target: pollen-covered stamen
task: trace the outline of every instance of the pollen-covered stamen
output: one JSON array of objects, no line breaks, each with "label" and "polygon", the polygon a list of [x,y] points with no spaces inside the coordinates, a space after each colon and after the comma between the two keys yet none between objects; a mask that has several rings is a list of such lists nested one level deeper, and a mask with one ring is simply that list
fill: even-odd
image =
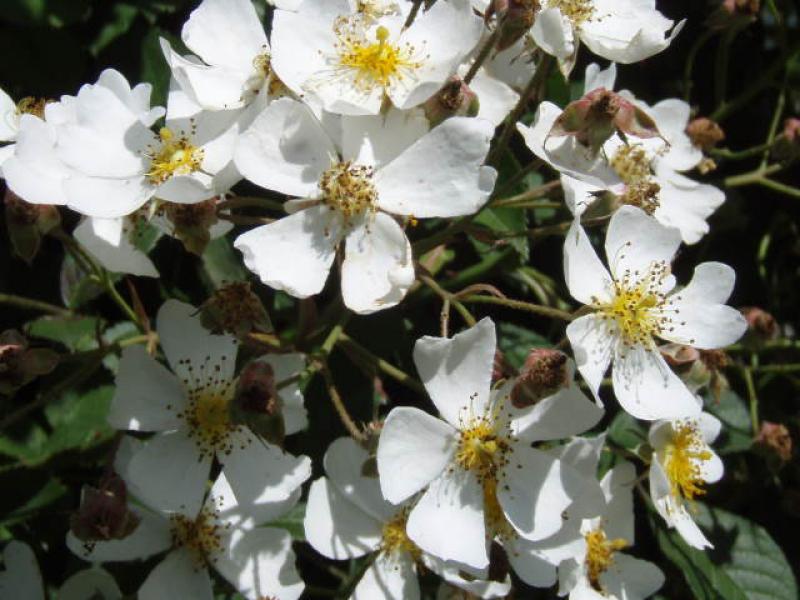
[{"label": "pollen-covered stamen", "polygon": [[623,539],[608,540],[601,526],[597,527],[584,535],[586,543],[586,552],[585,565],[587,577],[592,587],[596,590],[602,592],[604,591],[599,578],[614,564],[614,553],[625,548],[629,545],[627,541]]},{"label": "pollen-covered stamen", "polygon": [[705,483],[702,472],[702,463],[711,459],[712,455],[703,441],[696,422],[687,420],[673,426],[672,438],[663,451],[664,455],[663,462],[665,471],[670,484],[672,496],[678,499],[683,498],[690,500],[706,493],[702,487]]},{"label": "pollen-covered stamen", "polygon": [[165,127],[159,131],[159,141],[157,145],[149,148],[145,155],[150,161],[150,165],[146,175],[152,184],[157,185],[162,184],[175,175],[188,175],[201,169],[204,153],[203,149],[193,145],[188,136],[184,135],[177,136],[173,131]]},{"label": "pollen-covered stamen", "polygon": [[388,521],[384,525],[382,531],[382,539],[380,547],[380,551],[384,553],[388,556],[396,556],[401,553],[409,553],[415,561],[419,559],[421,555],[421,551],[413,541],[408,537],[406,530],[406,526],[410,508],[403,508]]},{"label": "pollen-covered stamen", "polygon": [[659,206],[659,200],[660,186],[654,180],[650,161],[644,149],[639,145],[626,145],[619,148],[610,162],[612,167],[626,186],[625,192],[618,198],[622,203],[637,206],[649,214],[653,214]]},{"label": "pollen-covered stamen", "polygon": [[208,357],[197,373],[194,366],[188,359],[180,362],[190,376],[183,380],[188,399],[185,409],[177,415],[186,422],[189,437],[193,440],[201,457],[212,457],[218,454],[230,454],[239,440],[234,438],[234,434],[243,427],[233,422],[230,416],[230,404],[235,391],[235,381],[221,379],[220,374],[221,365],[210,365]]},{"label": "pollen-covered stamen", "polygon": [[173,548],[185,548],[190,554],[196,569],[202,569],[215,561],[215,555],[223,551],[223,532],[230,526],[221,522],[219,512],[205,506],[194,520],[181,514],[174,514],[170,516],[170,523]]},{"label": "pollen-covered stamen", "polygon": [[652,263],[644,273],[633,273],[627,272],[619,279],[614,281],[614,295],[609,303],[594,302],[604,320],[615,324],[623,342],[628,347],[640,345],[650,347],[654,344],[653,337],[670,330],[673,326],[672,317],[668,314],[669,308],[663,289],[665,279],[670,275],[669,265],[662,261]]},{"label": "pollen-covered stamen", "polygon": [[409,77],[413,76],[415,71],[423,65],[414,46],[408,43],[400,45],[389,42],[390,32],[385,26],[378,26],[374,31],[375,41],[368,39],[364,19],[341,17],[335,22],[334,29],[337,40],[335,44],[336,56],[334,70],[338,75],[347,77],[349,81],[359,92],[369,94],[377,88],[385,90]]},{"label": "pollen-covered stamen", "polygon": [[346,222],[359,215],[376,210],[377,191],[372,182],[374,171],[372,167],[354,164],[350,161],[345,161],[334,165],[322,174],[319,184],[322,196],[320,201],[341,214]]},{"label": "pollen-covered stamen", "polygon": [[550,0],[549,5],[550,8],[558,8],[562,14],[568,18],[575,27],[579,27],[585,22],[591,19],[595,14],[595,8],[591,0]]}]

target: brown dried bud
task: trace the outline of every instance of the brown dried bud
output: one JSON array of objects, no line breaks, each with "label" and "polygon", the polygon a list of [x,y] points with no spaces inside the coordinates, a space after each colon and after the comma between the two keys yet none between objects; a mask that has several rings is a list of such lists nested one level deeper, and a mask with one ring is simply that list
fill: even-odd
[{"label": "brown dried bud", "polygon": [[234,422],[245,423],[254,431],[269,441],[277,445],[282,445],[285,437],[285,425],[283,417],[283,403],[277,389],[277,384],[272,366],[265,362],[256,360],[245,366],[240,375],[237,386],[231,406],[231,417]]},{"label": "brown dried bud", "polygon": [[260,300],[252,291],[249,282],[235,282],[218,289],[200,308],[200,316],[203,326],[216,334],[227,332],[241,338],[254,331],[265,333],[272,331],[272,326],[267,312]]},{"label": "brown dried bud", "polygon": [[56,352],[45,348],[29,348],[28,340],[16,330],[8,330],[0,334],[0,393],[9,395],[35,378],[51,372],[58,364],[59,356]]},{"label": "brown dried bud", "polygon": [[202,202],[189,204],[165,202],[163,206],[164,214],[174,227],[173,235],[182,242],[186,250],[197,255],[202,255],[211,239],[210,230],[218,221],[217,214],[217,197]]},{"label": "brown dried bud", "polygon": [[661,137],[655,122],[647,114],[621,95],[603,88],[597,88],[577,100],[570,103],[556,120],[548,135],[557,137],[572,135],[582,145],[590,149],[593,154],[597,154],[604,143],[616,132],[624,141],[627,135],[632,135],[643,139]]},{"label": "brown dried bud", "polygon": [[568,386],[570,374],[569,373],[567,355],[557,350],[545,348],[538,348],[530,351],[511,393],[511,402],[517,408],[524,408],[530,406]]},{"label": "brown dried bud", "polygon": [[777,470],[791,460],[793,451],[793,445],[791,436],[789,431],[783,424],[766,421],[763,421],[758,435],[755,440],[758,449],[773,463],[772,466]]},{"label": "brown dried bud", "polygon": [[778,323],[772,315],[759,307],[742,307],[740,310],[744,316],[748,325],[748,329],[745,341],[750,341],[758,343],[775,339],[780,334]]},{"label": "brown dried bud", "polygon": [[28,203],[7,188],[4,196],[6,223],[9,236],[15,254],[23,260],[30,264],[37,254],[41,244],[41,238],[61,223],[59,210],[54,206]]},{"label": "brown dried bud", "polygon": [[725,133],[718,123],[706,117],[701,117],[692,120],[686,127],[686,133],[694,145],[705,152],[708,152],[725,139]]},{"label": "brown dried bud", "polygon": [[479,104],[478,97],[460,77],[452,76],[444,85],[439,92],[429,99],[423,106],[426,116],[432,128],[449,118],[455,116],[468,116],[473,117],[477,115],[479,110]]},{"label": "brown dried bud", "polygon": [[98,488],[83,486],[81,504],[77,512],[70,517],[70,528],[74,535],[79,539],[85,542],[120,540],[130,535],[136,529],[141,519],[128,508],[125,482],[115,473],[103,480]]}]

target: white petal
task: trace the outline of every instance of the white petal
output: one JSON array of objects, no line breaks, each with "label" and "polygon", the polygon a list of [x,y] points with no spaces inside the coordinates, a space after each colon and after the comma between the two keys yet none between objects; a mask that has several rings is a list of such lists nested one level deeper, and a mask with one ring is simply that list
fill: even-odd
[{"label": "white petal", "polygon": [[573,351],[577,368],[587,383],[594,397],[599,400],[598,392],[604,375],[612,359],[615,340],[606,320],[594,313],[580,317],[573,321],[567,326],[566,333]]},{"label": "white petal", "polygon": [[120,540],[105,541],[95,542],[88,544],[78,539],[70,530],[67,534],[66,543],[69,549],[77,556],[84,560],[95,563],[138,560],[146,558],[164,551],[171,547],[172,541],[169,521],[164,517],[149,511],[131,507],[132,511],[141,518],[138,525],[130,535]]},{"label": "white petal", "polygon": [[173,433],[157,434],[146,443],[143,448],[134,454],[126,465],[117,464],[117,470],[128,484],[130,492],[151,507],[163,511],[177,511],[193,518],[200,511],[211,464],[211,457],[206,455],[201,457],[195,444],[182,430]]},{"label": "white petal", "polygon": [[72,175],[63,182],[63,186],[68,207],[77,212],[91,217],[106,218],[114,218],[126,216],[136,211],[152,197],[155,189],[144,177],[137,177],[129,179],[113,179]]},{"label": "white petal", "polygon": [[494,186],[496,172],[491,167],[482,167],[495,129],[490,122],[478,118],[452,117],[433,129],[375,174],[374,183],[378,192],[378,206],[391,213],[421,217],[448,217],[466,215],[476,212],[486,201]]},{"label": "white petal", "polygon": [[323,288],[335,256],[335,250],[341,231],[341,219],[326,206],[318,205],[300,211],[269,224],[255,228],[239,236],[233,245],[242,252],[245,265],[259,276],[263,283],[299,298],[305,298],[320,292]]},{"label": "white petal", "polygon": [[474,473],[458,468],[445,470],[440,477],[431,482],[428,488],[411,512],[407,524],[407,534],[421,549],[447,561],[451,560],[478,569],[487,568],[488,562],[486,530],[484,521],[483,488],[478,482]]},{"label": "white petal", "polygon": [[164,560],[153,569],[139,590],[138,595],[139,600],[175,600],[179,598],[190,598],[194,600],[213,600],[212,583],[206,568],[198,568],[195,564],[189,551],[184,549],[179,549],[168,554]]},{"label": "white petal", "polygon": [[413,355],[421,380],[443,418],[455,427],[460,427],[464,418],[485,415],[489,401],[489,392],[496,348],[496,335],[494,323],[488,318],[484,318],[476,325],[448,339],[428,336],[418,339],[415,345]]},{"label": "white petal", "polygon": [[135,345],[124,349],[121,356],[116,382],[116,387],[108,417],[109,424],[116,429],[138,431],[167,431],[177,429],[184,423],[177,415],[184,408],[186,400],[185,392],[179,380],[147,353],[143,346]]},{"label": "white petal", "polygon": [[612,369],[612,381],[614,392],[621,406],[634,417],[645,420],[666,419],[673,419],[697,415],[701,411],[693,395],[682,381],[671,370],[657,349],[647,349],[639,345],[628,347],[621,344],[617,350]]},{"label": "white petal", "polygon": [[116,273],[124,273],[138,276],[155,277],[159,276],[158,272],[149,257],[133,245],[126,233],[121,236],[118,244],[112,244],[98,235],[95,229],[95,221],[112,221],[108,219],[86,219],[77,226],[73,232],[75,238],[106,270]]},{"label": "white petal", "polygon": [[317,552],[331,559],[341,560],[358,557],[377,549],[382,540],[382,524],[340,493],[326,478],[320,478],[312,483],[308,497],[304,522],[305,538]]},{"label": "white petal", "polygon": [[318,183],[320,176],[337,158],[336,149],[312,112],[300,102],[285,98],[271,103],[255,120],[240,137],[234,155],[234,161],[240,173],[247,179],[264,188],[297,197],[312,197],[319,193]]},{"label": "white petal", "polygon": [[621,280],[628,271],[632,275],[645,273],[653,263],[664,263],[669,266],[681,242],[680,231],[663,226],[639,208],[626,205],[615,212],[610,221],[606,237],[605,249],[612,276],[617,280]]},{"label": "white petal", "polygon": [[576,300],[588,305],[609,302],[612,297],[614,288],[611,277],[594,250],[578,218],[576,218],[567,233],[564,244],[564,267],[565,277],[570,293]]},{"label": "white petal", "polygon": [[387,416],[380,435],[377,451],[377,460],[381,489],[385,498],[390,502],[398,504],[421,489],[438,476],[450,464],[457,445],[456,431],[449,424],[418,409],[410,407],[396,407]]},{"label": "white petal", "polygon": [[418,600],[420,596],[420,588],[413,559],[406,553],[391,555],[381,552],[370,567],[364,574],[351,596],[352,600]]},{"label": "white petal", "polygon": [[400,225],[390,216],[380,211],[371,216],[366,216],[367,222],[354,228],[346,237],[345,256],[342,266],[341,281],[342,293],[345,305],[358,314],[368,314],[394,306],[401,302],[408,290],[415,280],[415,274],[410,243]]},{"label": "white petal", "polygon": [[17,598],[21,600],[44,600],[45,597],[41,575],[35,554],[27,544],[12,539],[4,548],[3,555],[4,571],[0,572],[0,598]]},{"label": "white petal", "polygon": [[123,596],[113,577],[106,571],[100,568],[89,568],[76,573],[66,580],[59,590],[57,596],[59,600],[90,600],[94,599],[101,600],[121,600]]},{"label": "white petal", "polygon": [[253,529],[235,536],[231,547],[223,554],[218,554],[214,563],[215,569],[221,574],[248,600],[257,600],[261,598],[279,598],[283,600],[297,600],[301,595],[305,587],[295,567],[295,556],[291,546],[291,537],[285,530],[267,527]]},{"label": "white petal", "polygon": [[670,318],[670,325],[659,335],[669,340],[703,349],[721,348],[737,341],[745,332],[747,328],[746,320],[740,312],[723,304],[728,298],[733,288],[736,273],[728,266],[721,263],[709,262],[697,265],[691,283],[668,299],[669,304],[665,311]]}]

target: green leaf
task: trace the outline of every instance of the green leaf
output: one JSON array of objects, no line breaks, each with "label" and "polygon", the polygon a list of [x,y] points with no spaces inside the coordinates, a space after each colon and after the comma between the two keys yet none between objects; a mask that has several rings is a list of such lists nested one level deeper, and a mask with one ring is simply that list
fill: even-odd
[{"label": "green leaf", "polygon": [[499,346],[508,361],[517,369],[521,368],[527,358],[529,351],[533,348],[549,348],[553,347],[552,343],[538,333],[511,323],[501,322],[498,325],[498,334]]},{"label": "green leaf", "polygon": [[287,513],[282,517],[266,524],[268,526],[282,528],[287,530],[295,541],[305,541],[304,521],[306,508],[306,504],[302,502],[296,505]]},{"label": "green leaf", "polygon": [[211,291],[227,283],[247,280],[247,274],[242,264],[241,259],[233,249],[230,240],[226,237],[220,237],[209,243],[202,257],[204,279],[206,280]]},{"label": "green leaf", "polygon": [[608,431],[609,439],[615,444],[626,449],[633,450],[642,444],[648,442],[648,430],[644,424],[633,417],[625,411],[620,411],[613,419]]},{"label": "green leaf", "polygon": [[97,348],[97,336],[101,323],[98,318],[90,317],[64,317],[46,316],[37,319],[27,324],[27,331],[30,336],[42,338],[61,343],[72,351],[83,351]]},{"label": "green leaf", "polygon": [[730,390],[726,390],[721,393],[718,403],[710,394],[705,400],[705,410],[717,417],[723,424],[722,430],[719,437],[713,445],[718,454],[726,454],[745,451],[751,448],[753,442],[752,427],[748,409],[744,400],[734,392]]}]

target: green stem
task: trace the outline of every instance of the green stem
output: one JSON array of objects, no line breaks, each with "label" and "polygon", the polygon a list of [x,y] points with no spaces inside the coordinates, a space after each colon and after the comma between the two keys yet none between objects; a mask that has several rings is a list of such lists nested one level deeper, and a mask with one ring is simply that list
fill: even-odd
[{"label": "green stem", "polygon": [[28,310],[38,311],[60,316],[73,316],[73,312],[68,309],[45,302],[20,296],[8,294],[0,293],[0,304],[12,306]]},{"label": "green stem", "polygon": [[467,303],[490,304],[504,306],[512,309],[524,311],[551,318],[567,321],[573,320],[573,314],[555,308],[512,299],[485,295],[471,295],[459,298],[462,302]]}]

